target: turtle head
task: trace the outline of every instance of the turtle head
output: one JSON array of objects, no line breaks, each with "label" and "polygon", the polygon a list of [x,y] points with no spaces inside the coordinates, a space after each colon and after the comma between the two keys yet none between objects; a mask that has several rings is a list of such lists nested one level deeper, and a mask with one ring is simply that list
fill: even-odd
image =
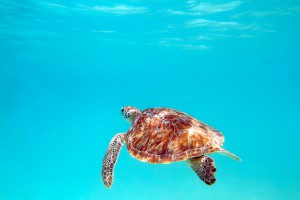
[{"label": "turtle head", "polygon": [[121,113],[124,118],[131,124],[132,124],[136,117],[140,115],[141,113],[142,112],[138,109],[134,107],[130,106],[125,106],[121,108]]}]

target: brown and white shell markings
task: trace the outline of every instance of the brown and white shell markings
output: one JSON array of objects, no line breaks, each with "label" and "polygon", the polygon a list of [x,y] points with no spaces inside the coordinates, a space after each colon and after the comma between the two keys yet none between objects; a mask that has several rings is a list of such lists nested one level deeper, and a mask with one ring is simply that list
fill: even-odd
[{"label": "brown and white shell markings", "polygon": [[189,165],[196,173],[202,181],[211,186],[216,180],[214,176],[216,169],[212,158],[205,155],[216,152],[225,154],[236,160],[240,160],[237,156],[221,148],[224,141],[224,137],[220,132],[213,128],[182,112],[168,108],[151,108],[141,111],[136,108],[130,106],[126,106],[121,109],[123,117],[133,124],[127,133],[117,134],[111,141],[103,161],[102,176],[104,183],[108,188],[111,187],[113,180],[113,170],[120,150],[125,141],[128,150],[132,156],[144,162],[157,163],[167,163],[187,160]]}]

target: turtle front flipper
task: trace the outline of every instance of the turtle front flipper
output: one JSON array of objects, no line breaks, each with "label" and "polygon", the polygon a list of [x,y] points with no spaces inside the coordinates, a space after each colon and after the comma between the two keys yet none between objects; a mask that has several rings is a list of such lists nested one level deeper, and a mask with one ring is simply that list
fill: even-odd
[{"label": "turtle front flipper", "polygon": [[121,133],[114,136],[110,143],[103,160],[102,167],[102,175],[103,181],[106,187],[110,188],[112,184],[113,180],[113,175],[114,167],[118,157],[120,151],[125,141],[125,134]]},{"label": "turtle front flipper", "polygon": [[202,156],[194,158],[192,158],[188,160],[191,168],[197,174],[200,179],[208,185],[210,185],[214,184],[216,180],[214,176],[214,174],[216,171],[216,167],[215,167],[213,159],[207,156],[203,155]]}]

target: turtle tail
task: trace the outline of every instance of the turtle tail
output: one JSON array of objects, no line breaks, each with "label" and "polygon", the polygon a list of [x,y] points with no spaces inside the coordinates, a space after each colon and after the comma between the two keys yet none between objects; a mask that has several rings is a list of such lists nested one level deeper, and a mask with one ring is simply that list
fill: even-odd
[{"label": "turtle tail", "polygon": [[217,150],[217,152],[227,156],[233,159],[241,162],[242,161],[239,157],[232,153],[226,150],[221,148],[218,152]]}]

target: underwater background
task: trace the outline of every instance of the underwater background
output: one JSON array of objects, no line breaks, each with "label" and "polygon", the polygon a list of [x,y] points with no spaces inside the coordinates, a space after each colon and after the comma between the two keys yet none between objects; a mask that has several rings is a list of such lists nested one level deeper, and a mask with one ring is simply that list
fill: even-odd
[{"label": "underwater background", "polygon": [[[192,199],[293,200],[300,199],[300,158],[299,154],[300,132],[300,2],[296,0],[248,1],[226,0],[199,1],[195,0],[80,0],[76,1],[40,0],[0,0],[0,200],[10,200],[117,199],[165,199]],[[119,132],[126,132],[130,126],[121,116],[120,110],[125,104],[144,109],[151,107],[170,107],[183,111],[221,131],[225,137],[224,148],[241,157],[242,164],[222,155],[213,155],[217,169],[217,182],[212,186],[205,185],[184,162],[162,165],[143,163],[131,157],[124,145],[115,168],[115,178],[111,190],[105,187],[101,178],[102,160],[111,138]]]}]

